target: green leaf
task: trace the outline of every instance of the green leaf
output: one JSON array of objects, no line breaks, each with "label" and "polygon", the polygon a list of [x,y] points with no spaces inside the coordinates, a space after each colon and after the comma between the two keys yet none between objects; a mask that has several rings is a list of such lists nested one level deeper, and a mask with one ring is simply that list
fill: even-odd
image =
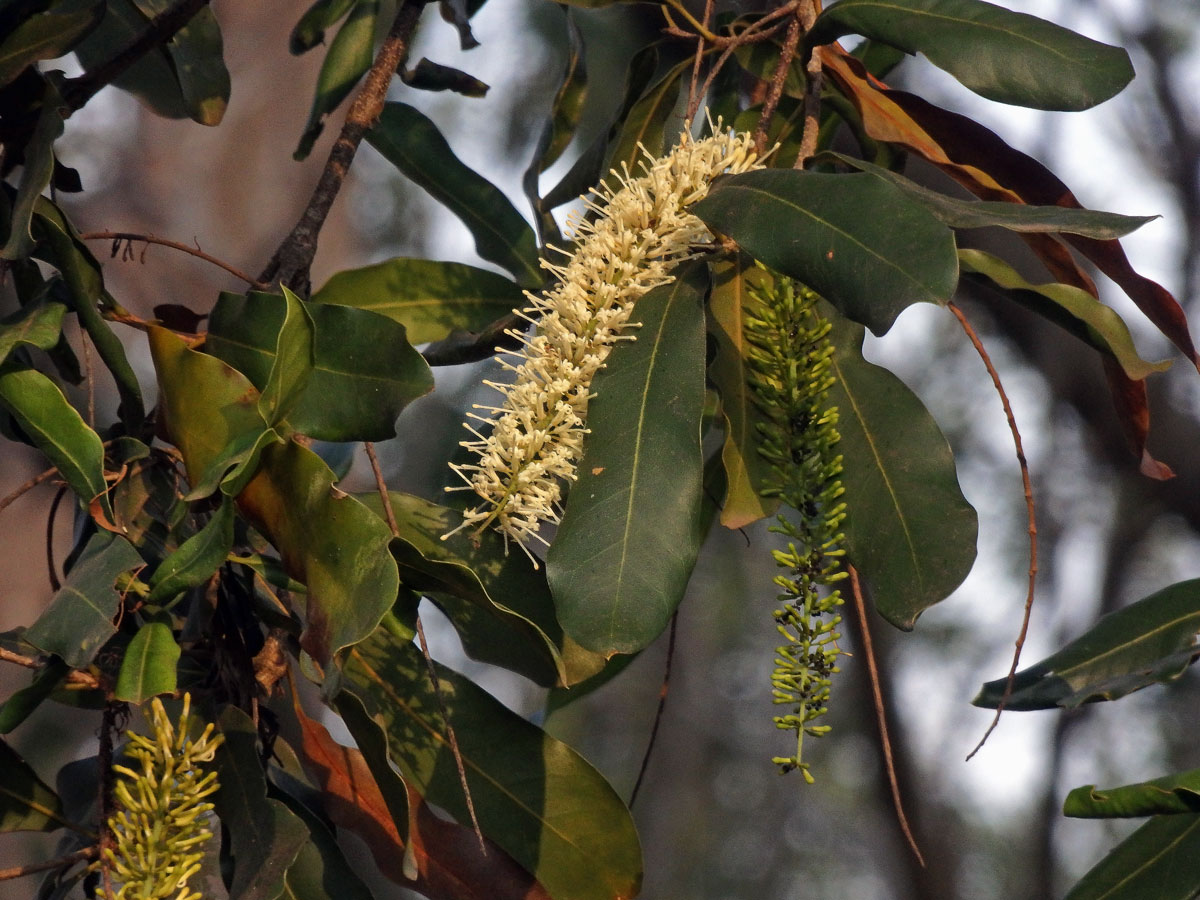
[{"label": "green leaf", "polygon": [[25,721],[41,704],[45,700],[52,695],[68,671],[70,667],[58,657],[52,656],[37,673],[29,685],[11,694],[0,707],[0,734],[8,734]]},{"label": "green leaf", "polygon": [[[1090,701],[1115,699],[1157,682],[1165,682],[1180,677],[1197,653],[1195,636],[1200,630],[1200,579],[1177,583],[1101,618],[1092,628],[1051,656],[1016,674],[1006,709],[1020,710],[1074,707]],[[995,707],[1004,692],[1006,678],[986,683],[973,701],[975,706]]]},{"label": "green leaf", "polygon": [[710,333],[716,337],[717,350],[709,367],[709,374],[720,395],[725,428],[722,459],[728,482],[726,498],[720,514],[721,524],[728,528],[740,528],[774,513],[779,506],[779,499],[763,497],[760,492],[770,474],[770,466],[758,451],[759,437],[756,426],[765,419],[754,401],[745,357],[746,349],[744,326],[747,286],[765,274],[745,256],[739,256],[733,263],[721,263],[714,267],[714,284],[710,299]]},{"label": "green leaf", "polygon": [[[551,896],[581,900],[609,900],[637,895],[641,877],[641,856],[634,824],[624,804],[599,774],[574,751],[510,711],[464,677],[438,665],[441,694],[460,749],[474,806],[482,831],[545,886]],[[465,824],[470,823],[457,770],[449,749],[444,724],[420,651],[410,642],[400,640],[381,629],[351,650],[344,671],[347,687],[386,730],[395,760],[407,780],[417,791]]]},{"label": "green leaf", "polygon": [[120,339],[100,314],[100,305],[113,303],[104,288],[100,267],[59,208],[45,198],[40,198],[35,208],[32,229],[37,245],[33,255],[55,267],[61,272],[75,311],[101,359],[114,379],[121,401],[119,410],[122,421],[130,432],[137,433],[144,421],[144,406],[137,376],[129,362]]},{"label": "green leaf", "polygon": [[539,175],[555,163],[573,139],[577,130],[588,93],[588,79],[584,41],[573,14],[568,9],[566,20],[568,36],[567,56],[560,84],[551,105],[550,115],[547,120],[539,146],[539,150],[529,169]]},{"label": "green leaf", "polygon": [[[214,126],[222,122],[231,92],[231,79],[223,57],[223,40],[217,18],[210,7],[204,6],[166,45],[179,79],[182,97],[191,118],[201,125]],[[159,12],[170,8],[170,3],[163,0],[157,0]]]},{"label": "green leaf", "polygon": [[150,604],[168,603],[185,591],[205,583],[225,560],[232,547],[234,532],[234,503],[225,496],[220,505],[206,524],[163,560],[150,579],[151,591],[145,601]]},{"label": "green leaf", "polygon": [[307,807],[303,801],[284,792],[271,790],[271,794],[286,805],[291,812],[303,821],[309,832],[309,838],[301,847],[295,860],[285,873],[286,890],[284,896],[289,900],[375,900],[372,894],[342,853],[331,827]]},{"label": "green leaf", "polygon": [[667,140],[666,128],[675,112],[682,87],[684,74],[691,71],[694,62],[689,58],[673,67],[635,103],[621,122],[619,133],[611,148],[604,167],[605,172],[627,166],[631,172],[638,172],[637,164],[645,158],[645,150],[654,158],[663,155],[664,149],[674,142],[675,135],[671,135],[672,140]]},{"label": "green leaf", "polygon": [[321,67],[310,115],[293,157],[297,160],[305,160],[323,130],[325,117],[340,105],[371,66],[373,56],[376,22],[379,12],[379,0],[356,0],[354,7],[331,43]]},{"label": "green leaf", "polygon": [[356,0],[316,0],[304,14],[293,29],[289,38],[289,49],[292,54],[299,55],[324,42],[325,31],[347,14],[354,4]]},{"label": "green leaf", "polygon": [[71,668],[82,668],[90,663],[103,644],[117,632],[112,623],[122,599],[114,587],[118,577],[142,563],[141,557],[128,541],[109,532],[100,532],[91,537],[60,589],[54,596],[51,603],[25,635],[27,641],[44,652],[59,655]]},{"label": "green leaf", "polygon": [[484,82],[464,71],[430,61],[423,57],[412,70],[402,70],[400,74],[403,82],[411,88],[435,92],[447,90],[470,98],[483,98],[491,87]]},{"label": "green leaf", "polygon": [[[53,381],[36,370],[26,369],[0,374],[0,404],[9,411],[25,433],[58,470],[60,474],[85,505],[104,495],[107,487],[104,477],[104,448],[99,436],[86,424]],[[102,504],[111,520],[107,497],[102,497]]]},{"label": "green leaf", "polygon": [[407,258],[394,258],[384,262],[335,274],[311,297],[311,302],[360,308],[380,314],[404,325],[410,342],[416,344],[439,340],[455,330],[476,331],[527,303],[519,285],[496,273],[459,263]]},{"label": "green leaf", "polygon": [[0,833],[23,831],[52,831],[66,825],[61,801],[56,793],[42,781],[32,767],[4,741],[0,741]]},{"label": "green leaf", "polygon": [[300,644],[321,666],[327,666],[335,654],[370,634],[395,601],[400,587],[396,565],[389,552],[390,532],[386,524],[358,501],[335,488],[333,473],[313,452],[293,442],[269,445],[263,452],[259,470],[237,499],[244,514],[278,549],[288,574],[307,585],[305,627]]},{"label": "green leaf", "polygon": [[953,228],[968,229],[996,226],[1020,233],[1071,233],[1101,240],[1112,240],[1125,236],[1160,216],[1132,216],[1074,207],[1029,205],[1015,202],[968,200],[949,196],[921,185],[889,169],[839,153],[830,151],[820,154],[822,158],[832,158],[896,186],[925,207],[940,221]]},{"label": "green leaf", "polygon": [[977,0],[839,0],[819,15],[806,40],[811,47],[831,42],[847,34],[858,34],[899,48],[910,54],[922,53],[935,65],[947,71],[972,91],[994,101],[1047,110],[1077,111],[1090,108],[1117,94],[1133,78],[1134,70],[1124,49],[1100,43],[1044,20]]},{"label": "green leaf", "polygon": [[118,700],[134,703],[140,703],[156,695],[174,693],[176,689],[176,668],[182,651],[174,638],[171,628],[161,622],[151,622],[142,626],[134,636],[125,652],[118,675],[113,696]]},{"label": "green leaf", "polygon": [[214,764],[221,788],[211,798],[223,826],[229,830],[228,847],[233,867],[229,893],[230,900],[274,900],[284,895],[286,888],[284,877],[310,835],[304,823],[281,802],[267,797],[267,786],[257,745],[257,730],[249,717],[236,707],[227,706],[217,720],[218,731],[225,737],[217,752]]},{"label": "green leaf", "polygon": [[951,450],[932,416],[916,396],[891,372],[867,362],[860,353],[864,334],[862,326],[832,316],[832,373],[836,379],[828,398],[838,410],[839,451],[843,457],[843,479],[848,515],[843,527],[848,557],[872,588],[877,610],[892,624],[908,631],[924,609],[946,598],[966,577],[976,557],[977,515],[961,493]]},{"label": "green leaf", "polygon": [[1195,864],[1200,855],[1200,814],[1154,817],[1121,843],[1094,867],[1073,887],[1063,900],[1193,900],[1200,892],[1200,868]]},{"label": "green leaf", "polygon": [[[431,371],[420,355],[409,343],[404,326],[372,311],[331,304],[310,304],[304,309],[311,319],[314,334],[312,370],[304,389],[287,416],[287,423],[295,430],[315,439],[333,441],[385,440],[395,436],[395,422],[401,411],[413,400],[429,392],[434,385]],[[255,292],[244,295],[223,292],[210,318],[206,350],[246,375],[255,386],[265,389],[276,366],[276,349],[284,339],[280,335],[288,305],[282,296]],[[300,365],[288,377],[294,381]]]},{"label": "green leaf", "polygon": [[58,344],[62,333],[62,321],[66,308],[63,304],[51,302],[31,304],[14,313],[0,323],[0,365],[13,350],[22,344],[44,350],[50,350]]},{"label": "green leaf", "polygon": [[41,60],[63,56],[98,23],[104,12],[104,0],[61,0],[52,3],[43,10],[23,18],[0,43],[0,87],[9,84],[27,67]]},{"label": "green leaf", "polygon": [[467,226],[474,238],[476,250],[481,257],[512,272],[524,287],[536,289],[543,283],[536,238],[530,226],[501,191],[458,159],[434,123],[421,112],[405,103],[387,103],[377,124],[367,135],[367,140],[393,165],[446,206]]},{"label": "green leaf", "polygon": [[279,328],[273,360],[259,400],[259,410],[265,420],[273,426],[285,419],[301,396],[310,378],[314,365],[315,326],[302,300],[284,285],[282,289],[285,302],[284,318]]},{"label": "green leaf", "polygon": [[1092,785],[1076,788],[1069,793],[1064,803],[1063,814],[1068,817],[1087,818],[1138,817],[1166,814],[1200,813],[1200,768],[1144,782],[1101,790]]},{"label": "green leaf", "polygon": [[173,442],[180,450],[191,487],[190,498],[206,497],[221,485],[228,494],[235,494],[256,464],[265,442],[278,439],[264,420],[258,408],[259,394],[243,374],[214,356],[191,350],[183,340],[167,329],[152,325],[149,330],[149,342],[160,389],[160,415]]},{"label": "green leaf", "polygon": [[53,144],[65,131],[62,98],[57,87],[49,81],[44,81],[40,112],[23,151],[23,164],[11,215],[7,241],[0,250],[0,258],[14,260],[26,257],[33,251],[35,240],[31,232],[32,218],[39,199],[50,183],[55,164]]},{"label": "green leaf", "polygon": [[[458,512],[411,495],[391,491],[390,497],[400,532],[392,547],[406,585],[417,591],[436,592],[435,600],[452,621],[469,655],[477,659],[511,669],[544,686],[570,685],[589,677],[603,665],[603,658],[584,650],[564,634],[555,616],[554,603],[543,571],[535,570],[524,554],[506,554],[503,537],[491,530],[476,535],[459,532],[442,539],[462,521]],[[360,499],[372,509],[382,510],[379,495],[363,494]]]},{"label": "green leaf", "polygon": [[635,305],[633,320],[642,322],[635,339],[616,346],[594,383],[595,396],[590,402],[584,452],[559,530],[547,556],[548,578],[564,631],[589,650],[608,655],[634,652],[646,646],[665,628],[683,596],[703,537],[700,531],[703,467],[699,430],[704,403],[705,342],[703,308],[709,280],[704,266],[693,266],[680,273],[676,281],[650,291]]},{"label": "green leaf", "polygon": [[1139,356],[1128,328],[1120,315],[1086,291],[1071,285],[1056,283],[1034,285],[1024,280],[1017,271],[1001,259],[981,251],[965,249],[958,252],[965,278],[975,274],[984,278],[970,278],[1002,288],[1004,295],[1056,324],[1101,352],[1115,358],[1129,379],[1140,380],[1170,367],[1172,361],[1147,362]]},{"label": "green leaf", "polygon": [[914,302],[946,303],[953,294],[959,272],[952,231],[894,186],[864,174],[837,175],[804,171],[767,169],[720,179],[693,210],[709,227],[734,239],[741,247],[770,268],[801,281],[821,294],[842,314],[869,327],[875,334],[885,334],[901,311]]}]

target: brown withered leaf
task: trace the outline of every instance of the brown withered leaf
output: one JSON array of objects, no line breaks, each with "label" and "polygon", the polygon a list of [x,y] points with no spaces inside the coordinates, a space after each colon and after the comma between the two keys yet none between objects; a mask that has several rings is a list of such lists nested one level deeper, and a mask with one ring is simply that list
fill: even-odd
[{"label": "brown withered leaf", "polygon": [[327,813],[334,823],[357,834],[367,845],[381,872],[393,881],[417,891],[434,900],[552,900],[535,879],[492,842],[485,840],[485,849],[471,829],[439,818],[412,787],[407,785],[409,811],[410,859],[416,863],[417,878],[409,878],[404,871],[406,848],[379,787],[361,751],[337,743],[322,724],[310,718],[297,706],[296,710],[302,732],[302,760],[310,776],[325,793]]},{"label": "brown withered leaf", "polygon": [[1127,440],[1135,455],[1140,456],[1140,470],[1144,475],[1157,480],[1166,480],[1174,477],[1175,473],[1169,466],[1153,458],[1145,447],[1149,429],[1149,412],[1145,380],[1130,379],[1115,359],[1106,355],[1101,357],[1111,393]]}]

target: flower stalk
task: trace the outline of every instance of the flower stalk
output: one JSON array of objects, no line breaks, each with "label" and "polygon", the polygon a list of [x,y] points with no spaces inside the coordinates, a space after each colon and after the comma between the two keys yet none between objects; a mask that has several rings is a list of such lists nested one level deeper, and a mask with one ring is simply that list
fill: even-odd
[{"label": "flower stalk", "polygon": [[522,348],[500,362],[512,375],[512,383],[484,382],[502,396],[496,406],[475,405],[487,414],[470,413],[469,417],[492,428],[489,434],[465,423],[474,438],[462,443],[479,461],[451,466],[466,484],[446,490],[474,490],[481,502],[464,512],[464,522],[453,531],[494,527],[519,545],[537,565],[528,545],[532,539],[547,543],[538,531],[545,522],[559,523],[566,484],[574,480],[582,452],[592,380],[618,341],[634,339],[629,320],[637,300],[651,289],[674,281],[673,269],[713,244],[713,234],[688,208],[706,196],[712,181],[719,175],[761,168],[748,135],[723,131],[718,120],[710,137],[697,140],[685,131],[676,147],[659,159],[646,153],[636,176],[625,166],[611,172],[615,187],[603,182],[584,203],[590,217],[568,220],[574,251],[555,250],[566,257],[560,265],[543,259],[542,266],[553,274],[557,284],[542,294],[527,293],[530,304],[518,314],[537,328],[533,335],[509,330]]}]

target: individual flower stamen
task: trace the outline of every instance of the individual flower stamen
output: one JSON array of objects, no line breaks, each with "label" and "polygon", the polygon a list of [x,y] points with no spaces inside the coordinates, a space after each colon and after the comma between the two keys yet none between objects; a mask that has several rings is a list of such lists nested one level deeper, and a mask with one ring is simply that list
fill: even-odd
[{"label": "individual flower stamen", "polygon": [[685,132],[675,148],[659,159],[645,153],[636,176],[625,166],[610,173],[617,187],[603,182],[584,203],[593,218],[570,217],[567,227],[577,245],[563,264],[541,261],[558,283],[542,295],[527,293],[530,304],[518,314],[538,326],[533,337],[509,330],[521,348],[500,364],[514,374],[512,384],[484,382],[504,395],[499,407],[476,405],[490,415],[471,417],[494,425],[486,436],[467,423],[475,439],[461,444],[478,456],[478,462],[452,465],[466,486],[447,490],[474,490],[483,502],[465,511],[463,523],[446,536],[466,527],[479,530],[491,525],[516,542],[537,565],[527,546],[532,539],[547,543],[537,532],[544,522],[558,523],[562,511],[564,484],[574,480],[583,445],[592,380],[618,341],[634,339],[629,319],[636,301],[651,289],[674,281],[673,268],[696,255],[714,239],[702,221],[686,209],[706,196],[713,178],[760,168],[749,135],[723,131],[718,120],[712,136],[697,141]]}]

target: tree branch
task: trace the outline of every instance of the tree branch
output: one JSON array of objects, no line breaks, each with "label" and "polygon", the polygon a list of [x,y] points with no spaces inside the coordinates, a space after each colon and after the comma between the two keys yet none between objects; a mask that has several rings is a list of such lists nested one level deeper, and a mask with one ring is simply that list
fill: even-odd
[{"label": "tree branch", "polygon": [[403,0],[395,19],[360,90],[351,105],[341,131],[332,148],[324,168],[307,206],[293,230],[284,240],[258,278],[259,282],[277,282],[290,288],[303,298],[310,294],[310,271],[321,229],[344,182],[359,145],[382,111],[391,79],[407,59],[412,37],[424,6],[423,0]]},{"label": "tree branch", "polygon": [[99,852],[97,846],[90,846],[66,855],[36,863],[8,868],[0,869],[0,881],[10,880],[38,872],[68,866],[74,863],[94,859]]},{"label": "tree branch", "polygon": [[166,246],[194,256],[221,268],[257,290],[267,290],[270,286],[254,279],[235,267],[203,251],[197,246],[193,247],[179,242],[158,238],[152,235],[130,232],[97,231],[78,235],[83,240],[109,240],[113,242],[111,256],[115,257],[123,241],[128,245],[135,241]]}]

